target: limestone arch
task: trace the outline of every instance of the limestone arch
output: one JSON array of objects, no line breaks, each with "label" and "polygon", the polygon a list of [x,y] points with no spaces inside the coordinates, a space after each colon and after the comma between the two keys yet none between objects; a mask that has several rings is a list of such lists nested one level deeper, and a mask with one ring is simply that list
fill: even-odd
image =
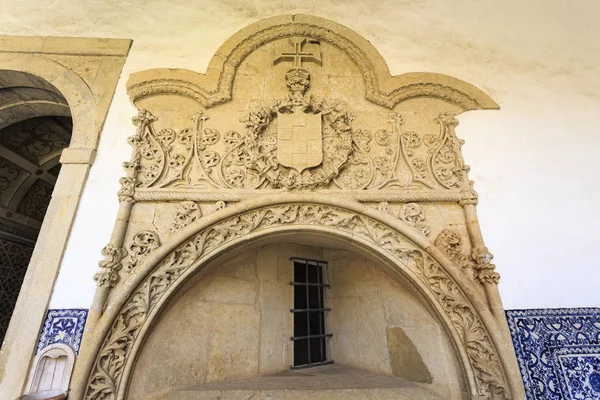
[{"label": "limestone arch", "polygon": [[[73,121],[70,145],[63,150],[60,159],[62,169],[54,189],[19,296],[15,310],[22,310],[13,314],[0,356],[0,396],[8,398],[16,398],[23,392],[41,328],[66,246],[81,194],[93,161],[109,103],[99,93],[101,89],[112,97],[122,65],[118,65],[116,77],[112,71],[107,75],[87,80],[77,72],[76,59],[94,54],[94,63],[101,64],[102,56],[110,54],[123,60],[129,49],[130,40],[109,40],[103,44],[104,48],[98,48],[99,41],[94,39],[44,38],[34,37],[3,37],[3,44],[0,48],[0,70],[24,77],[29,76],[45,85],[42,89],[56,91],[64,98],[64,102],[42,102],[37,106],[49,106],[60,115],[69,113]],[[52,59],[54,55],[68,55],[59,62]],[[72,46],[80,46],[76,54],[70,53]],[[100,66],[105,72],[113,66]],[[24,82],[14,82],[18,86]]]},{"label": "limestone arch", "polygon": [[335,200],[323,195],[295,195],[274,201],[268,197],[245,201],[205,217],[176,234],[166,243],[155,250],[115,292],[97,326],[93,344],[89,344],[84,358],[87,362],[84,398],[90,400],[104,398],[125,399],[129,380],[136,357],[153,322],[163,307],[183,283],[211,260],[235,246],[261,237],[299,231],[329,235],[349,241],[393,267],[418,289],[436,311],[457,351],[471,396],[493,399],[514,398],[506,369],[507,365],[496,348],[504,345],[498,328],[481,295],[471,290],[465,277],[459,275],[457,266],[422,235],[403,222],[385,213],[353,201]]},{"label": "limestone arch", "polygon": [[[99,135],[97,128],[103,121],[98,122],[98,111],[92,90],[81,77],[72,70],[62,64],[39,55],[20,53],[16,56],[8,54],[0,54],[0,64],[3,70],[10,70],[29,74],[44,80],[54,87],[60,92],[67,102],[74,124],[70,148],[96,148]],[[94,124],[89,128],[90,121]]]}]

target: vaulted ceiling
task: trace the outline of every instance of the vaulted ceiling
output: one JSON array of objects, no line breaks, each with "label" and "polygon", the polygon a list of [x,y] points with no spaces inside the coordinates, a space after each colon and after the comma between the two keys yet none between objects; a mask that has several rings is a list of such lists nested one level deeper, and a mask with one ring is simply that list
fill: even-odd
[{"label": "vaulted ceiling", "polygon": [[69,106],[63,96],[51,85],[45,81],[31,75],[9,71],[0,71],[0,222],[12,222],[36,230],[40,229],[60,168],[59,160],[62,150],[69,144],[73,127]]}]

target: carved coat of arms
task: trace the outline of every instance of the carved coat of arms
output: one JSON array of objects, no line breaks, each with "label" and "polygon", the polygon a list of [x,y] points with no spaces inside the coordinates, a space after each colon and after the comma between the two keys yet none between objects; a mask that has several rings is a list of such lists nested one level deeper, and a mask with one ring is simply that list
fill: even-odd
[{"label": "carved coat of arms", "polygon": [[302,109],[297,109],[293,112],[288,114],[278,112],[277,117],[277,159],[280,164],[287,167],[292,168],[301,173],[306,169],[320,165],[323,160],[322,135],[322,118],[321,113],[312,114],[304,112]]}]

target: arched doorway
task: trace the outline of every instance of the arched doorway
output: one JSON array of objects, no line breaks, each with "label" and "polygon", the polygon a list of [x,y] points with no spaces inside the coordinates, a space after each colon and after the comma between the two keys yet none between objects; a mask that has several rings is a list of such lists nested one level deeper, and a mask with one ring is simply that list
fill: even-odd
[{"label": "arched doorway", "polygon": [[73,127],[73,123],[69,106],[65,98],[53,85],[38,77],[23,72],[4,70],[0,72],[0,277],[0,341],[4,340],[35,244],[51,198],[61,167],[59,160],[62,152],[70,143]]}]

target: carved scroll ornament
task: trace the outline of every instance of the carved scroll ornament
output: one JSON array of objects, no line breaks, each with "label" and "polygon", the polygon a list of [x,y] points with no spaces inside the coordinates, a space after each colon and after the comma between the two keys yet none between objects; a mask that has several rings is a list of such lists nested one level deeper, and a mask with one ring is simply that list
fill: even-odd
[{"label": "carved scroll ornament", "polygon": [[[209,191],[220,190],[239,190],[283,189],[292,190],[318,188],[345,190],[383,191],[409,188],[427,190],[432,194],[424,196],[435,202],[440,191],[453,190],[469,193],[473,190],[467,178],[468,166],[464,165],[460,150],[462,143],[455,135],[454,129],[458,122],[452,115],[445,113],[435,120],[440,126],[440,135],[420,135],[416,132],[402,132],[403,118],[394,112],[390,118],[391,129],[380,129],[373,133],[365,129],[358,129],[353,126],[354,116],[344,103],[337,101],[317,100],[310,96],[296,94],[264,105],[248,114],[243,121],[247,131],[243,134],[231,129],[223,134],[215,128],[203,127],[209,119],[202,111],[197,114],[197,125],[195,129],[164,129],[156,131],[153,123],[158,119],[143,109],[135,120],[138,125],[137,133],[129,139],[133,147],[132,161],[124,164],[127,174],[121,179],[122,187],[118,194],[122,201],[133,197],[138,189],[153,189],[158,197],[167,189],[201,189]],[[323,154],[319,165],[299,171],[293,167],[285,167],[278,159],[278,143],[283,139],[275,134],[279,118],[295,112],[316,116],[323,121],[322,138],[318,145]]]},{"label": "carved scroll ornament", "polygon": [[90,400],[116,399],[121,385],[126,385],[123,376],[124,368],[131,355],[132,347],[151,312],[166,292],[198,259],[207,256],[243,236],[263,230],[292,225],[310,225],[323,226],[359,238],[384,251],[399,264],[415,273],[439,304],[454,327],[474,371],[479,395],[489,399],[507,399],[509,393],[502,368],[494,346],[479,316],[456,283],[436,261],[401,234],[387,226],[366,216],[332,206],[309,204],[291,204],[253,210],[223,220],[194,235],[166,257],[133,293],[114,322],[97,356],[88,384],[85,399]]}]

